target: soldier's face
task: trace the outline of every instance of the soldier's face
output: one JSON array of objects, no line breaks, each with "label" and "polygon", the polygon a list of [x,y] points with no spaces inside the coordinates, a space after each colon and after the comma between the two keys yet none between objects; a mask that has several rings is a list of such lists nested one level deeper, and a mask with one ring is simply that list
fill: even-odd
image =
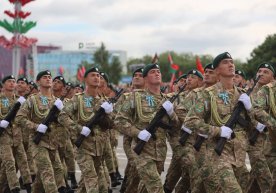
[{"label": "soldier's face", "polygon": [[89,86],[98,87],[100,83],[100,74],[96,72],[91,72],[86,76],[85,81],[86,85]]},{"label": "soldier's face", "polygon": [[222,77],[234,77],[235,73],[235,66],[232,59],[225,59],[221,61],[218,66],[215,70],[218,76],[219,74]]},{"label": "soldier's face", "polygon": [[214,70],[210,69],[207,68],[204,73],[204,82],[207,84],[215,84],[217,81],[217,76]]},{"label": "soldier's face", "polygon": [[257,71],[257,76],[260,76],[260,78],[258,82],[260,85],[264,85],[269,83],[274,80],[273,72],[270,70],[266,68],[259,68],[258,73]]},{"label": "soldier's face", "polygon": [[53,91],[59,91],[65,88],[63,82],[61,80],[57,79],[56,78],[53,82]]},{"label": "soldier's face", "polygon": [[8,79],[8,81],[7,79],[3,85],[4,90],[11,92],[15,90],[16,86],[16,81],[13,79]]},{"label": "soldier's face", "polygon": [[82,93],[83,91],[83,89],[79,87],[77,87],[73,90],[75,90],[75,93]]},{"label": "soldier's face", "polygon": [[141,72],[136,72],[133,77],[132,82],[134,89],[136,87],[140,87],[144,86],[144,80],[143,76]]},{"label": "soldier's face", "polygon": [[187,78],[187,88],[190,89],[194,89],[198,87],[199,85],[200,80],[198,79],[201,79],[197,76],[193,74],[189,74]]},{"label": "soldier's face", "polygon": [[187,83],[187,79],[183,78],[181,78],[178,82],[177,84],[179,88],[183,86]]},{"label": "soldier's face", "polygon": [[43,75],[37,83],[41,86],[39,87],[50,88],[52,87],[52,77],[49,75],[44,75],[44,77]]},{"label": "soldier's face", "polygon": [[151,84],[154,85],[159,84],[159,85],[161,84],[161,80],[162,78],[161,73],[159,69],[151,69],[148,73],[146,77],[145,78],[145,82],[147,82],[147,84]]},{"label": "soldier's face", "polygon": [[24,81],[21,80],[17,82],[16,90],[19,92],[24,92],[28,90],[28,84]]},{"label": "soldier's face", "polygon": [[244,84],[245,80],[244,79],[241,75],[237,74],[236,73],[233,79],[235,85],[238,86],[241,84]]}]

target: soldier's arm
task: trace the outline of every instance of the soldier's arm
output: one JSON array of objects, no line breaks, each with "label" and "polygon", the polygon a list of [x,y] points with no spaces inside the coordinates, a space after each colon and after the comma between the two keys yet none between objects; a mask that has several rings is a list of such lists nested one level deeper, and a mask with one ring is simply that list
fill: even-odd
[{"label": "soldier's arm", "polygon": [[269,109],[267,98],[268,100],[268,89],[264,87],[262,87],[257,93],[256,97],[253,101],[253,108],[250,110],[253,111],[254,115],[259,122],[267,126],[272,129],[275,128],[276,128],[276,121],[274,117],[265,111]]},{"label": "soldier's arm", "polygon": [[202,94],[202,96],[197,98],[197,99],[188,112],[186,117],[184,121],[185,126],[191,129],[192,130],[196,131],[200,134],[209,136],[210,137],[217,137],[220,133],[220,127],[217,127],[209,124],[205,122],[205,118],[210,112],[209,113],[210,105],[210,99],[207,94]]},{"label": "soldier's arm", "polygon": [[31,130],[36,130],[38,125],[38,124],[33,122],[31,118],[32,103],[31,102],[30,98],[28,98],[22,105],[17,113],[16,117],[15,118],[15,122],[19,127],[23,128],[27,128]]},{"label": "soldier's arm", "polygon": [[134,159],[133,155],[133,151],[131,147],[132,141],[133,140],[132,137],[126,136],[128,135],[124,135],[123,138],[123,148],[128,159],[129,160],[133,161],[132,160]]}]

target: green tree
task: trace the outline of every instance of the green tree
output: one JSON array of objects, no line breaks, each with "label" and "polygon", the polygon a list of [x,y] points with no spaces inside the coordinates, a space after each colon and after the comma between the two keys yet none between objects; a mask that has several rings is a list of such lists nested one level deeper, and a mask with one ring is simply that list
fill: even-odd
[{"label": "green tree", "polygon": [[100,67],[99,68],[100,70],[108,74],[109,78],[110,81],[115,84],[119,84],[118,83],[121,78],[122,67],[118,57],[112,57],[106,49],[104,43],[101,43],[101,45],[99,49],[97,49],[93,55],[94,57],[94,66]]},{"label": "green tree", "polygon": [[265,62],[271,62],[274,66],[275,68],[276,60],[276,34],[274,34],[266,37],[265,41],[260,45],[258,47],[254,48],[250,55],[250,57],[247,62],[248,63],[244,65],[244,69],[249,77],[254,77],[255,74],[258,66],[262,63]]}]

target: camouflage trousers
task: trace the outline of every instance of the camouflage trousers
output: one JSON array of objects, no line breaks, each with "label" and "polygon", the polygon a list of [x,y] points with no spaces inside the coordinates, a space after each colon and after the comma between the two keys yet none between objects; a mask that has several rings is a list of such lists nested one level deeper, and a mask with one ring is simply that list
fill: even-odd
[{"label": "camouflage trousers", "polygon": [[37,169],[37,173],[35,181],[32,187],[32,193],[41,193],[43,189],[48,193],[56,193],[58,192],[58,188],[63,187],[65,187],[64,174],[63,168],[58,154],[57,150],[50,150],[46,148],[32,143],[31,147],[33,154],[33,159]]},{"label": "camouflage trousers", "polygon": [[126,188],[125,193],[129,193],[138,192],[138,186],[140,182],[140,180],[139,175],[134,162],[132,162],[128,164],[129,166],[128,173],[124,175],[128,175],[127,176]]},{"label": "camouflage trousers", "polygon": [[115,167],[113,153],[110,140],[109,138],[109,136],[105,142],[105,146],[103,152],[103,157],[102,157],[104,160],[109,173],[115,173]]},{"label": "camouflage trousers", "polygon": [[0,145],[0,156],[1,160],[0,177],[0,189],[1,191],[4,187],[6,182],[8,182],[8,185],[11,190],[17,188],[19,188],[19,182],[16,173],[15,160],[13,155],[12,148],[10,145]]},{"label": "camouflage trousers", "polygon": [[[248,154],[251,166],[250,176],[250,180],[248,186],[248,191],[257,181],[257,184],[259,187],[262,193],[270,193],[270,190],[272,182],[272,176],[270,171],[265,157],[263,153],[263,151],[248,151]],[[255,190],[257,189],[255,188],[254,188]]]},{"label": "camouflage trousers", "polygon": [[175,188],[175,193],[184,193],[191,192],[190,187],[190,179],[189,175],[186,171],[182,171],[182,174],[180,179],[176,185]]},{"label": "camouflage trousers", "polygon": [[75,156],[73,146],[69,138],[65,142],[65,146],[59,147],[58,146],[58,151],[60,158],[63,164],[64,163],[65,167],[64,167],[67,171],[68,172],[72,172],[74,173],[76,169],[75,166]]},{"label": "camouflage trousers", "polygon": [[271,189],[271,193],[276,193],[276,157],[274,156],[266,156],[267,162],[269,166],[270,170],[272,174],[272,182]]},{"label": "camouflage trousers", "polygon": [[138,190],[138,193],[146,193],[144,192],[153,193],[164,193],[163,187],[160,175],[164,170],[164,161],[156,161],[150,158],[143,156],[139,155],[141,156],[135,156],[135,162],[138,173],[141,181],[140,182]]},{"label": "camouflage trousers", "polygon": [[102,158],[99,156],[93,156],[89,154],[84,150],[80,148],[77,152],[76,159],[80,169],[82,173],[82,179],[79,184],[78,193],[107,193],[108,191],[108,186],[105,175],[104,176],[104,171],[102,163]]},{"label": "camouflage trousers", "polygon": [[34,164],[32,155],[31,148],[29,148],[29,142],[23,142],[23,145],[26,153],[27,159],[28,164],[30,172],[31,175],[35,175],[36,173],[36,171],[35,164]]}]

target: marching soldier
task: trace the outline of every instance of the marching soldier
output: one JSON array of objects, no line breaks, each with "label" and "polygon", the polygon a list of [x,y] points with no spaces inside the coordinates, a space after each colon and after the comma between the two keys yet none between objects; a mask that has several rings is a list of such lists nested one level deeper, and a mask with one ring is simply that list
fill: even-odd
[{"label": "marching soldier", "polygon": [[[252,105],[248,95],[234,85],[233,80],[235,73],[235,67],[231,55],[227,52],[226,52],[219,55],[214,59],[213,64],[218,77],[220,81],[214,85],[205,89],[203,93],[203,97],[199,98],[194,105],[193,105],[185,119],[184,125],[191,129],[197,129],[203,135],[210,139],[208,145],[210,149],[214,149],[219,137],[228,138],[221,156],[217,155],[215,151],[212,151],[209,156],[209,161],[212,165],[212,173],[217,177],[223,188],[222,192],[228,192],[242,193],[241,184],[247,184],[248,174],[243,169],[246,153],[246,133],[240,124],[236,124],[235,130],[236,138],[231,139],[232,129],[224,125],[231,115],[231,114],[236,103],[240,101],[243,103],[246,110],[250,112]],[[241,179],[240,184],[236,177],[237,175]],[[244,111],[242,115],[248,112]],[[243,173],[243,178],[241,177],[241,173]],[[217,190],[213,190],[214,193]]]},{"label": "marching soldier", "polygon": [[233,79],[234,83],[237,87],[245,88],[246,86],[246,77],[245,73],[241,70],[236,70],[235,73],[235,75]]},{"label": "marching soldier", "polygon": [[[146,142],[143,150],[140,155],[133,154],[135,162],[142,185],[138,192],[146,191],[150,193],[164,193],[162,183],[160,177],[161,172],[164,170],[164,164],[166,156],[167,147],[166,146],[166,131],[161,128],[157,128],[155,135],[155,140],[151,139],[151,134],[145,129],[153,118],[155,113],[162,105],[168,115],[162,120],[167,122],[170,118],[175,125],[179,122],[174,110],[173,104],[169,101],[165,101],[166,97],[161,93],[160,88],[162,76],[158,64],[148,64],[143,71],[143,75],[147,89],[142,92],[133,92],[133,96],[130,96],[129,99],[125,100],[120,111],[117,115],[115,122],[116,128],[118,128],[120,132],[133,138],[141,140]],[[132,103],[133,101],[136,109],[132,109]]]},{"label": "marching soldier", "polygon": [[[52,77],[50,72],[46,70],[47,71],[42,71],[37,75],[36,80],[40,88],[40,92],[36,94],[31,95],[23,105],[17,114],[16,119],[16,123],[20,126],[29,129],[30,135],[29,147],[32,151],[33,159],[37,169],[37,173],[35,181],[32,187],[32,193],[40,193],[44,189],[48,193],[65,193],[66,191],[64,179],[64,174],[61,162],[58,153],[57,149],[56,134],[57,134],[56,123],[50,123],[49,127],[41,123],[45,119],[49,112],[49,109],[54,105],[60,110],[64,107],[61,100],[55,98],[52,94]],[[33,142],[33,138],[36,133],[42,133],[43,137],[38,145]]]},{"label": "marching soldier", "polygon": [[109,127],[111,124],[111,120],[108,115],[113,111],[113,106],[107,102],[103,102],[102,98],[98,96],[98,89],[100,78],[99,72],[97,68],[91,68],[85,72],[84,78],[85,84],[87,88],[85,92],[77,94],[70,100],[66,104],[66,105],[60,114],[58,118],[59,122],[65,127],[70,129],[72,134],[77,136],[80,134],[86,137],[83,142],[81,146],[77,149],[76,159],[80,169],[82,173],[82,179],[84,186],[79,185],[78,192],[97,193],[108,193],[108,185],[105,179],[102,163],[102,159],[106,135],[103,129],[98,125],[93,128],[93,133],[89,128],[85,126],[90,120],[94,115],[95,111],[100,107],[104,108],[106,114],[100,121]]}]

